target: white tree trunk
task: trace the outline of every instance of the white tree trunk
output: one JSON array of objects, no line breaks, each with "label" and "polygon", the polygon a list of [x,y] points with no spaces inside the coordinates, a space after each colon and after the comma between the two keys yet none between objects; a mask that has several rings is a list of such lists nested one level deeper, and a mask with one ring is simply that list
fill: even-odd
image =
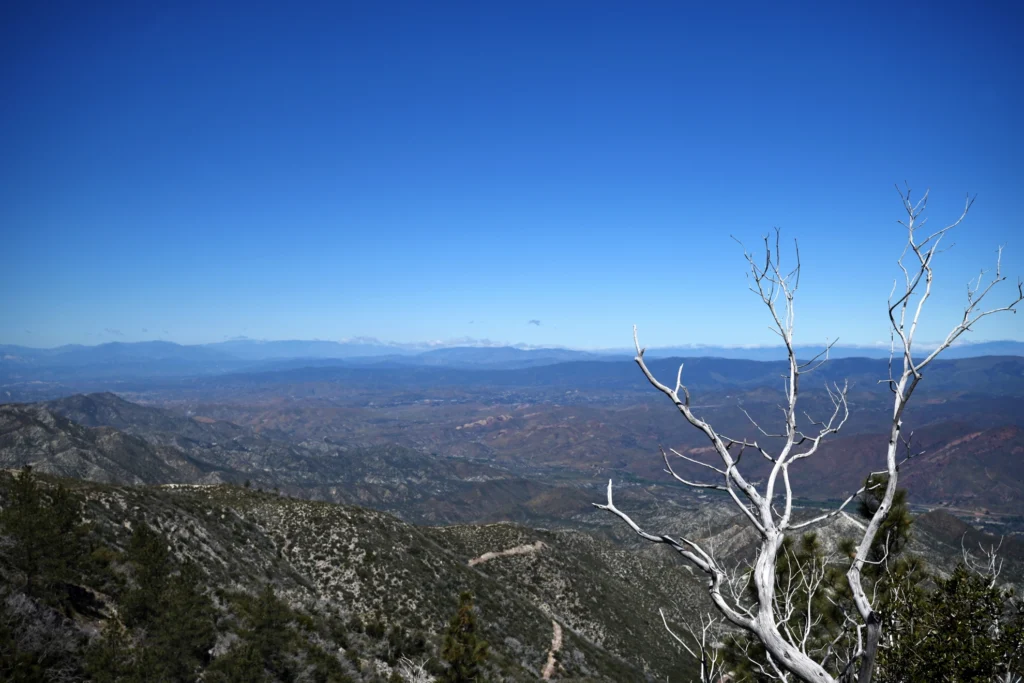
[{"label": "white tree trunk", "polygon": [[[922,239],[917,233],[928,195],[914,205],[908,192],[900,196],[906,212],[907,245],[898,262],[905,286],[897,299],[890,295],[889,310],[893,344],[888,385],[894,395],[891,430],[886,455],[886,487],[880,503],[866,527],[846,576],[860,622],[849,616],[850,633],[857,637],[843,661],[833,644],[821,652],[812,650],[809,627],[800,635],[782,627],[793,608],[792,594],[776,595],[777,556],[787,536],[839,514],[866,488],[853,493],[835,510],[796,524],[792,519],[793,493],[790,484],[790,468],[817,453],[822,440],[840,430],[848,417],[847,386],[825,386],[834,408],[828,420],[811,421],[811,431],[797,424],[800,378],[826,362],[833,342],[809,362],[798,362],[793,341],[794,305],[801,266],[798,248],[793,270],[782,270],[777,230],[774,248],[766,236],[764,261],[745,252],[754,292],[761,298],[786,349],[789,369],[785,382],[784,424],[781,433],[769,433],[750,418],[759,433],[784,440],[777,453],[770,453],[755,440],[728,438],[691,412],[690,394],[683,382],[681,365],[673,388],[661,382],[649,371],[634,327],[635,360],[649,382],[668,397],[688,423],[707,437],[719,462],[712,464],[670,449],[674,456],[712,471],[717,481],[712,483],[689,480],[676,474],[667,452],[661,451],[669,474],[688,487],[725,491],[761,538],[751,577],[757,594],[753,604],[716,558],[693,539],[647,533],[614,504],[611,480],[607,490],[607,503],[595,505],[620,517],[640,536],[652,542],[667,544],[708,576],[710,597],[724,618],[762,642],[769,655],[761,673],[784,681],[790,675],[808,683],[856,679],[861,683],[871,683],[882,632],[881,620],[863,586],[862,571],[879,530],[891,510],[898,482],[904,410],[922,376],[923,369],[982,317],[1014,309],[1024,298],[1024,289],[1018,281],[1016,298],[1006,306],[983,311],[977,307],[994,286],[1003,281],[998,258],[995,276],[983,289],[981,277],[968,288],[968,302],[962,318],[938,347],[918,362],[913,357],[913,342],[920,316],[931,292],[933,259],[943,236],[964,220],[973,200],[969,198],[958,220]],[[740,457],[747,449],[773,463],[763,493],[740,473]],[[801,571],[796,579],[808,583],[821,580]],[[902,360],[902,370],[897,376],[891,369],[898,357]],[[706,626],[701,641],[701,662],[705,661]],[[683,640],[668,630],[695,657]],[[782,496],[782,510],[774,504]]]}]

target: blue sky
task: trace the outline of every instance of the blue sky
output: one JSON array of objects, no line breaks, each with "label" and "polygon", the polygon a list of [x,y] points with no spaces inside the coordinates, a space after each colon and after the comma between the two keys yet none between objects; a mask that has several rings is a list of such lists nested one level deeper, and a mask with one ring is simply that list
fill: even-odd
[{"label": "blue sky", "polygon": [[[67,3],[8,3],[0,12],[0,128],[5,132],[0,168],[0,342],[38,346],[161,338],[188,344],[235,337],[336,339],[363,335],[404,342],[465,337],[590,348],[626,346],[635,322],[648,345],[772,343],[767,319],[745,287],[743,255],[730,234],[752,246],[775,225],[800,240],[804,271],[798,307],[798,342],[870,343],[887,337],[885,305],[902,239],[896,181],[932,191],[932,221],[954,217],[968,191],[978,202],[938,267],[938,289],[920,338],[938,339],[956,319],[967,278],[993,263],[995,247],[1005,244],[1004,271],[1024,275],[1024,232],[1019,199],[1024,182],[1024,54],[1014,43],[1024,29],[1020,3],[634,3],[518,2],[454,3]],[[1004,316],[981,327],[971,339],[1024,339],[1024,316]]]}]

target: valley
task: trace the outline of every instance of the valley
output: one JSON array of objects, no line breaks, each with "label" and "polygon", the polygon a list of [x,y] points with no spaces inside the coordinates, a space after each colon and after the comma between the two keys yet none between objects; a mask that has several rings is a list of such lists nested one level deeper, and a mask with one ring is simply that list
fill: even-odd
[{"label": "valley", "polygon": [[[644,543],[618,520],[593,508],[613,478],[617,504],[652,531],[692,534],[731,562],[751,561],[756,537],[723,493],[693,491],[672,482],[657,449],[666,446],[698,460],[709,452],[703,437],[685,425],[672,406],[650,391],[633,365],[604,360],[546,364],[517,369],[314,367],[209,376],[151,377],[89,385],[101,392],[60,394],[0,406],[0,496],[10,505],[15,473],[28,466],[44,488],[67,485],[83,503],[83,520],[112,577],[129,570],[132,530],[144,524],[166,537],[177,563],[194,563],[215,591],[228,590],[214,605],[217,647],[226,650],[246,620],[244,603],[268,585],[299,625],[290,666],[311,672],[330,648],[344,654],[331,680],[405,680],[402,661],[377,633],[418,634],[417,665],[436,667],[441,635],[459,593],[472,592],[492,654],[490,672],[499,680],[649,681],[690,679],[696,664],[664,629],[658,610],[672,623],[687,624],[713,611],[701,577],[666,548]],[[937,367],[906,420],[914,433],[902,478],[915,519],[910,551],[938,571],[952,571],[965,545],[1000,545],[1004,581],[1024,585],[1024,387],[1024,359],[984,357],[953,360]],[[884,452],[885,394],[872,379],[885,365],[880,361],[844,358],[816,381],[851,377],[850,422],[819,454],[792,471],[799,518],[833,507],[860,485]],[[768,424],[780,397],[772,362],[697,359],[653,361],[660,373],[671,373],[682,361],[693,382],[694,410],[734,438],[755,438],[751,418]],[[82,649],[122,607],[127,583],[82,571],[60,584],[89,590],[97,605],[70,604]],[[853,511],[816,529],[821,543],[832,554],[859,531]],[[808,413],[823,409],[824,393],[810,385],[805,396]],[[680,460],[674,469],[685,476],[700,476],[700,468]],[[767,464],[750,462],[753,483],[767,474]]]}]

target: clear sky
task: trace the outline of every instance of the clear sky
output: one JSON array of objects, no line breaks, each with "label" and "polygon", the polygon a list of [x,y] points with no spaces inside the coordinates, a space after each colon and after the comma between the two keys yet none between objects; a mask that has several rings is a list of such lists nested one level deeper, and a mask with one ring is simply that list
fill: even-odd
[{"label": "clear sky", "polygon": [[[938,265],[939,289],[920,338],[938,339],[955,320],[968,277],[993,264],[995,247],[1005,243],[1004,270],[1024,276],[1024,48],[1024,4],[1008,3],[894,3],[498,2],[204,2],[17,2],[0,8],[0,342],[34,346],[156,339],[198,344],[234,337],[337,339],[364,335],[402,342],[463,337],[590,348],[627,346],[635,322],[648,345],[772,343],[767,320],[746,288],[741,251],[730,234],[752,246],[774,225],[800,240],[804,271],[798,308],[798,342],[887,340],[885,305],[903,238],[895,181],[932,191],[932,221],[954,217],[968,191],[979,195],[975,208]],[[1024,339],[1024,315],[991,320],[972,339]]]}]

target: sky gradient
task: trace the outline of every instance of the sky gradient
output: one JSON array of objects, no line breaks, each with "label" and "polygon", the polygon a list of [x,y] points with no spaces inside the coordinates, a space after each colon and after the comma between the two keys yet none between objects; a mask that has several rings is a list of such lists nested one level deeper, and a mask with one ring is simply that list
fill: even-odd
[{"label": "sky gradient", "polygon": [[[626,347],[635,322],[648,345],[775,343],[765,315],[746,287],[742,251],[731,234],[752,248],[775,225],[799,241],[804,268],[797,308],[797,341],[866,344],[888,338],[885,305],[904,238],[896,181],[932,193],[932,223],[954,218],[969,191],[978,201],[937,265],[937,291],[918,338],[938,340],[957,319],[968,278],[993,265],[996,246],[1005,245],[1006,298],[1024,267],[1024,116],[1024,51],[1014,43],[1024,31],[1024,10],[1019,3],[750,3],[752,4],[567,2],[359,3],[9,3],[0,10],[0,128],[5,133],[0,168],[0,342],[35,346],[161,339],[191,344],[243,336],[267,339],[374,337],[403,342],[467,337],[587,348]],[[1024,339],[1024,316],[987,320],[969,339]]]}]

